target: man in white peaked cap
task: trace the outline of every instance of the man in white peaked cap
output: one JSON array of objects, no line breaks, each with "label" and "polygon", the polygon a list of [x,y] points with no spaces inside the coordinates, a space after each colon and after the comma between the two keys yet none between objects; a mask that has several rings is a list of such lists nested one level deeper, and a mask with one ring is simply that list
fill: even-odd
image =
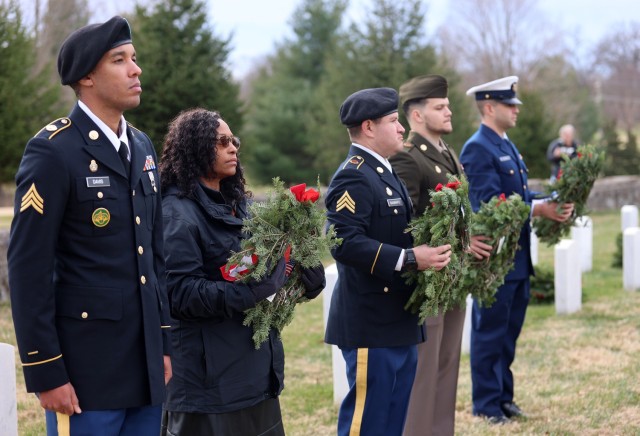
[{"label": "man in white peaked cap", "polygon": [[[522,228],[518,244],[522,248],[516,252],[514,269],[505,276],[505,283],[497,290],[495,303],[490,307],[480,307],[477,301],[473,302],[471,336],[471,367],[473,414],[485,417],[491,424],[504,424],[524,414],[514,402],[514,381],[510,367],[515,357],[516,342],[522,327],[530,294],[529,278],[533,271],[530,253],[530,223],[528,219]],[[483,121],[477,132],[472,135],[463,147],[460,158],[469,182],[469,196],[474,212],[479,209],[481,202],[488,203],[493,196],[519,194],[532,208],[532,216],[539,216],[562,222],[569,218],[573,210],[573,204],[565,204],[560,213],[556,211],[557,203],[538,200],[534,202],[528,187],[527,168],[519,151],[506,135],[507,130],[516,126],[519,107],[522,103],[516,96],[518,76],[510,76],[469,88],[466,95],[474,95]]]}]

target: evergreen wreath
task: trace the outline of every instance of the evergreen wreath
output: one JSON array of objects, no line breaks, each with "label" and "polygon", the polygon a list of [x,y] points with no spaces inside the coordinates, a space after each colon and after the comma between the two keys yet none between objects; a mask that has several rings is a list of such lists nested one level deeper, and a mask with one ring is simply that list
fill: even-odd
[{"label": "evergreen wreath", "polygon": [[468,183],[466,178],[448,175],[449,182],[444,186],[440,183],[430,192],[431,206],[426,209],[423,215],[412,220],[406,231],[412,234],[415,246],[426,244],[432,247],[451,244],[451,259],[449,264],[437,272],[432,267],[422,271],[410,271],[403,274],[408,285],[416,285],[405,307],[406,310],[419,314],[419,322],[423,323],[427,317],[437,315],[440,311],[444,313],[453,307],[462,305],[466,300],[466,294],[461,291],[458,282],[466,273],[467,259],[464,253],[470,243],[468,229],[472,215],[472,211],[468,196]]},{"label": "evergreen wreath", "polygon": [[[272,271],[275,266],[283,256],[288,261],[287,270],[290,276],[284,286],[276,292],[274,298],[261,301],[255,307],[245,311],[244,325],[253,327],[253,338],[256,349],[267,339],[271,328],[276,328],[280,334],[293,318],[296,304],[308,301],[304,296],[305,290],[301,278],[302,269],[321,265],[323,256],[333,247],[341,243],[341,239],[337,237],[332,224],[324,233],[325,214],[315,203],[320,197],[319,190],[307,189],[305,184],[298,185],[286,190],[283,181],[276,177],[273,181],[273,186],[266,201],[249,204],[249,217],[243,221],[243,232],[251,236],[241,242],[241,251],[232,253],[225,268],[228,270],[244,263],[248,268],[237,277],[239,281],[259,280]],[[254,258],[247,266],[247,258]]]},{"label": "evergreen wreath", "polygon": [[587,214],[586,202],[594,183],[601,171],[604,160],[604,152],[591,145],[579,146],[577,156],[571,160],[567,156],[563,156],[564,160],[561,164],[556,182],[545,187],[545,191],[552,199],[558,203],[558,211],[564,203],[574,203],[574,210],[570,218],[563,223],[540,217],[533,218],[533,226],[538,239],[550,246],[558,243],[560,239],[568,235],[577,218]]},{"label": "evergreen wreath", "polygon": [[495,300],[495,294],[497,290],[504,282],[504,278],[513,267],[516,252],[519,248],[518,242],[522,228],[529,215],[530,208],[518,194],[512,194],[507,198],[504,193],[499,196],[495,196],[487,203],[482,203],[478,212],[473,214],[470,227],[470,236],[481,235],[488,236],[488,240],[482,241],[494,247],[489,258],[478,259],[470,253],[465,253],[469,267],[465,269],[463,277],[460,281],[461,292],[470,294],[483,306],[490,306]]}]

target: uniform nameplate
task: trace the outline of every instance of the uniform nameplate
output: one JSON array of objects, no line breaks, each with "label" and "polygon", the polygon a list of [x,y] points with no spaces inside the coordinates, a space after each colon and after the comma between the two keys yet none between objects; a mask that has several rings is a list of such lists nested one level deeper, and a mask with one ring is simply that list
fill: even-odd
[{"label": "uniform nameplate", "polygon": [[104,176],[102,177],[86,177],[87,187],[92,188],[96,188],[109,187],[110,185],[110,181],[109,176]]},{"label": "uniform nameplate", "polygon": [[393,198],[391,199],[387,199],[388,208],[389,207],[396,207],[403,206],[404,204],[402,199],[400,198]]},{"label": "uniform nameplate", "polygon": [[499,159],[502,163],[503,162],[508,161],[512,159],[511,156],[507,155],[503,155],[505,156],[500,156]]}]

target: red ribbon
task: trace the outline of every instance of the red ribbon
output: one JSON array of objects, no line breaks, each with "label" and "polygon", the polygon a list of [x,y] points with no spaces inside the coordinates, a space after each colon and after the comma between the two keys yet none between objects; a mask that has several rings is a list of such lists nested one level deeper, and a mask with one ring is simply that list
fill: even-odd
[{"label": "red ribbon", "polygon": [[447,183],[446,187],[452,189],[452,190],[456,190],[461,186],[461,182],[457,181],[453,182],[451,182]]},{"label": "red ribbon", "polygon": [[498,198],[497,206],[507,201],[507,199],[504,193],[503,194],[502,192]]},{"label": "red ribbon", "polygon": [[289,189],[294,195],[298,202],[304,202],[309,201],[314,203],[318,200],[320,195],[318,191],[314,189],[310,188],[311,189],[306,189],[306,184],[301,184],[293,186]]},{"label": "red ribbon", "polygon": [[444,187],[441,183],[438,183],[435,188],[436,193],[437,192],[441,191]]},{"label": "red ribbon", "polygon": [[563,172],[561,168],[558,172],[557,177],[555,178],[559,179],[561,178],[563,173]]},{"label": "red ribbon", "polygon": [[233,282],[240,278],[240,277],[249,273],[250,271],[250,266],[254,265],[258,262],[258,258],[256,254],[252,254],[251,257],[247,256],[242,259],[242,263],[238,264],[226,265],[221,266],[220,270],[224,279],[228,281]]}]

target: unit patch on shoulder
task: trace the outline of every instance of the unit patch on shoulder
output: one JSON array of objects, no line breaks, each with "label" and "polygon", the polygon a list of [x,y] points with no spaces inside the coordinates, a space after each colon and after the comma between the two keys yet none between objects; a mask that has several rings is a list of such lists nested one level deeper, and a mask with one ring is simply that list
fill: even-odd
[{"label": "unit patch on shoulder", "polygon": [[351,157],[343,167],[343,169],[350,165],[354,165],[358,170],[364,161],[364,158],[358,155],[356,155]]},{"label": "unit patch on shoulder", "polygon": [[343,195],[338,199],[336,206],[336,212],[343,210],[341,209],[346,209],[352,213],[355,214],[356,203],[351,197],[346,190]]},{"label": "unit patch on shoulder", "polygon": [[38,192],[34,182],[32,184],[26,193],[22,198],[20,212],[23,212],[30,207],[33,207],[34,210],[42,215],[43,215],[44,203],[43,199]]}]

